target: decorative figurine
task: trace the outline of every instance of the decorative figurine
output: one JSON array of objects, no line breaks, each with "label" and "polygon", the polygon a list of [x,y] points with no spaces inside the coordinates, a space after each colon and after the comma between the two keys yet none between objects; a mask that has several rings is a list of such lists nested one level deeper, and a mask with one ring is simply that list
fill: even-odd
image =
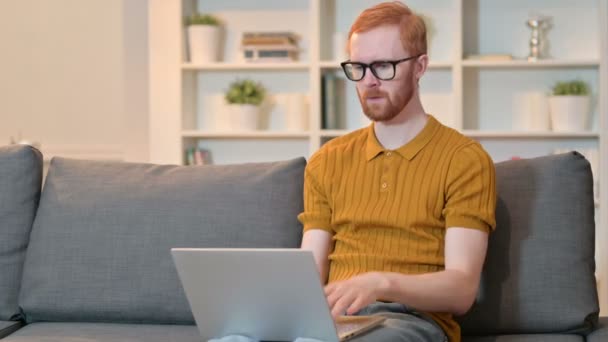
[{"label": "decorative figurine", "polygon": [[550,17],[539,15],[533,15],[526,22],[528,26],[532,29],[531,37],[529,43],[530,49],[530,53],[527,59],[531,62],[534,62],[546,57],[544,52],[546,43],[543,34],[544,30],[548,28],[550,21]]}]

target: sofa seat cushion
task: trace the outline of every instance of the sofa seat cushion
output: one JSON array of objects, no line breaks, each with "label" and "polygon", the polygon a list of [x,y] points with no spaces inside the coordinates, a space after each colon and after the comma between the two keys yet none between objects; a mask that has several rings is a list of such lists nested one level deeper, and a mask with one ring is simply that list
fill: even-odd
[{"label": "sofa seat cushion", "polygon": [[578,152],[496,163],[497,195],[496,230],[490,237],[487,256],[483,271],[477,300],[470,311],[461,319],[463,335],[545,334],[578,333],[588,333],[597,323],[599,308],[595,277],[595,235],[593,181],[589,162]]},{"label": "sofa seat cushion", "polygon": [[183,342],[200,342],[200,335],[196,327],[192,325],[159,325],[125,324],[87,323],[34,323],[25,326],[16,332],[1,341],[8,342],[84,342],[102,341],[107,342]]},{"label": "sofa seat cushion", "polygon": [[39,151],[29,146],[20,145],[0,147],[0,232],[1,236],[0,243],[0,320],[10,321],[16,318],[19,313],[18,302],[19,291],[27,245],[31,229],[39,202],[43,167],[42,156]]},{"label": "sofa seat cushion", "polygon": [[304,158],[278,162],[235,165],[183,166],[73,160],[54,158],[50,165],[28,247],[19,302],[28,323],[39,321],[54,322],[110,322],[152,324],[193,324],[193,318],[169,250],[174,247],[297,248],[301,243],[302,227],[296,217],[303,209],[303,175],[306,162]]},{"label": "sofa seat cushion", "polygon": [[0,338],[2,338],[9,335],[23,326],[23,322],[11,321],[0,321]]},{"label": "sofa seat cushion", "polygon": [[608,317],[602,317],[599,321],[599,325],[598,329],[593,332],[589,335],[587,337],[587,342],[604,342],[608,341]]},{"label": "sofa seat cushion", "polygon": [[577,335],[565,334],[561,335],[557,334],[528,334],[526,335],[505,335],[495,336],[473,337],[466,336],[463,338],[463,342],[585,342],[584,337]]}]

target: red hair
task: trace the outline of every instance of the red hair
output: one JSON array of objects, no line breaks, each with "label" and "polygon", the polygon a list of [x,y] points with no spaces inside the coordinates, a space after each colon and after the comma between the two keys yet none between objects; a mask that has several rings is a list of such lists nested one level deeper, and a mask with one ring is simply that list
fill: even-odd
[{"label": "red hair", "polygon": [[353,34],[370,30],[383,25],[397,25],[399,28],[401,41],[404,49],[413,55],[423,54],[427,53],[426,27],[424,21],[407,6],[399,1],[387,2],[378,4],[365,10],[357,17],[350,30],[348,37],[347,49],[350,54],[350,41]]}]

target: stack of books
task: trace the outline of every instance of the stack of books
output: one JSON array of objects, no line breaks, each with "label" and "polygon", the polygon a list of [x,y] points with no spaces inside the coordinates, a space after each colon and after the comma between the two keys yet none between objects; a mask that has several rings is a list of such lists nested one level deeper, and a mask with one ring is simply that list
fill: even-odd
[{"label": "stack of books", "polygon": [[241,44],[244,55],[245,62],[292,62],[297,60],[299,51],[298,44],[299,37],[294,33],[290,32],[244,32],[242,38]]},{"label": "stack of books", "polygon": [[345,108],[346,88],[345,79],[337,76],[333,73],[326,73],[322,75],[321,84],[321,102],[322,106],[321,110],[322,118],[322,128],[330,130],[343,129],[346,127]]},{"label": "stack of books", "polygon": [[203,149],[193,147],[186,149],[185,157],[186,165],[208,165],[212,164],[211,155],[209,150]]}]

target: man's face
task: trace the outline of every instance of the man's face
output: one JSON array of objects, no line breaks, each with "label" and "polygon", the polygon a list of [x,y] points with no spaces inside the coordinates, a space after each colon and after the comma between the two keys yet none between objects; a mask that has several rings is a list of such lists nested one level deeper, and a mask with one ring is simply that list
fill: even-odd
[{"label": "man's face", "polygon": [[[375,77],[369,68],[365,72],[365,77],[356,83],[357,92],[363,111],[368,118],[374,121],[389,121],[396,117],[406,106],[414,96],[417,85],[417,80],[415,76],[415,67],[416,59],[396,64],[395,71],[395,77],[391,80],[381,80]],[[350,44],[350,61],[370,64],[375,61],[398,60],[411,56],[402,46],[398,27],[394,25],[386,25],[364,32],[352,34]]]}]

